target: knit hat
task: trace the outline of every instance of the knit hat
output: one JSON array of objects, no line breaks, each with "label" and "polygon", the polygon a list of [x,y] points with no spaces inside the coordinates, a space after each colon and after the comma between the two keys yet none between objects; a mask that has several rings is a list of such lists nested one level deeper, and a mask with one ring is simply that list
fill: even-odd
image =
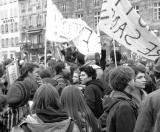
[{"label": "knit hat", "polygon": [[160,73],[160,58],[158,58],[158,59],[154,65],[153,70],[155,71],[153,72],[157,72]]}]

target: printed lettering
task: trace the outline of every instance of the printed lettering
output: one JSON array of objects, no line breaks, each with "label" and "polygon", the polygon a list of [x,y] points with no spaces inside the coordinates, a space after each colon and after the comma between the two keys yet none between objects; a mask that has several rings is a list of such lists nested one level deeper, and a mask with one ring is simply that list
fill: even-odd
[{"label": "printed lettering", "polygon": [[121,25],[120,26],[116,31],[113,32],[115,33],[119,31],[120,29],[121,31],[120,39],[121,38],[122,38],[124,31],[127,25],[127,23],[125,23]]},{"label": "printed lettering", "polygon": [[128,42],[128,38],[133,39],[139,39],[141,36],[140,30],[139,32],[136,28],[137,33],[138,33],[137,37],[132,36],[128,35],[125,35],[124,39],[125,37],[125,41],[128,45],[132,45],[132,44]]},{"label": "printed lettering", "polygon": [[118,0],[115,4],[116,7],[120,2],[122,0]]},{"label": "printed lettering", "polygon": [[118,16],[112,21],[116,23],[111,27],[109,28],[111,29],[116,26],[120,18],[120,16]]},{"label": "printed lettering", "polygon": [[129,14],[134,8],[132,6],[126,14],[126,15],[130,15]]}]

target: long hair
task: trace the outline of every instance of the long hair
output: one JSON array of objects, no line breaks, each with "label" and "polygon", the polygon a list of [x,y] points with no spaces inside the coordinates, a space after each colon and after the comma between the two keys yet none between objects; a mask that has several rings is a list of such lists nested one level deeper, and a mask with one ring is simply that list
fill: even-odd
[{"label": "long hair", "polygon": [[48,108],[52,108],[56,110],[62,109],[61,108],[60,98],[58,92],[55,87],[54,87],[50,84],[44,84],[40,86],[37,90],[34,96],[33,100],[32,113],[36,113],[37,110],[44,110]]},{"label": "long hair", "polygon": [[84,118],[89,124],[89,125],[93,130],[93,131],[97,129],[99,127],[95,127],[98,126],[97,121],[93,114],[87,105],[85,101],[82,93],[78,88],[76,85],[71,85],[66,87],[65,87],[62,92],[61,97],[61,101],[64,108],[70,117],[76,121],[78,126],[79,126],[80,130],[82,130],[82,122],[84,122]]}]

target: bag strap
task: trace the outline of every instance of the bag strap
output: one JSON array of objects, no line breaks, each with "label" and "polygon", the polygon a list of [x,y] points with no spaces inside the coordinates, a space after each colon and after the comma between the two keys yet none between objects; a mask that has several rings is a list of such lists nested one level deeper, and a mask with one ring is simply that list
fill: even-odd
[{"label": "bag strap", "polygon": [[67,132],[72,132],[73,130],[74,122],[71,118],[70,123],[66,131]]}]

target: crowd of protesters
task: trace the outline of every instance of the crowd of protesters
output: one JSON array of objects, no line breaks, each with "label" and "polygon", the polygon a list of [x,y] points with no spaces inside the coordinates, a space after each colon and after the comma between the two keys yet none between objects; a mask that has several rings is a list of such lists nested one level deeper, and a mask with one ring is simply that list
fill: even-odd
[{"label": "crowd of protesters", "polygon": [[160,129],[160,89],[159,91],[160,83],[160,56],[150,65],[144,61],[135,61],[122,55],[119,51],[111,51],[110,56],[110,62],[106,61],[106,50],[102,49],[101,55],[97,53],[85,56],[78,52],[67,52],[67,50],[63,53],[65,57],[65,61],[57,60],[53,58],[49,58],[47,61],[47,66],[44,65],[44,60],[40,63],[27,62],[19,63],[19,69],[20,75],[11,86],[8,83],[8,79],[6,73],[6,67],[13,61],[9,59],[5,60],[0,66],[0,132],[158,132]]}]

